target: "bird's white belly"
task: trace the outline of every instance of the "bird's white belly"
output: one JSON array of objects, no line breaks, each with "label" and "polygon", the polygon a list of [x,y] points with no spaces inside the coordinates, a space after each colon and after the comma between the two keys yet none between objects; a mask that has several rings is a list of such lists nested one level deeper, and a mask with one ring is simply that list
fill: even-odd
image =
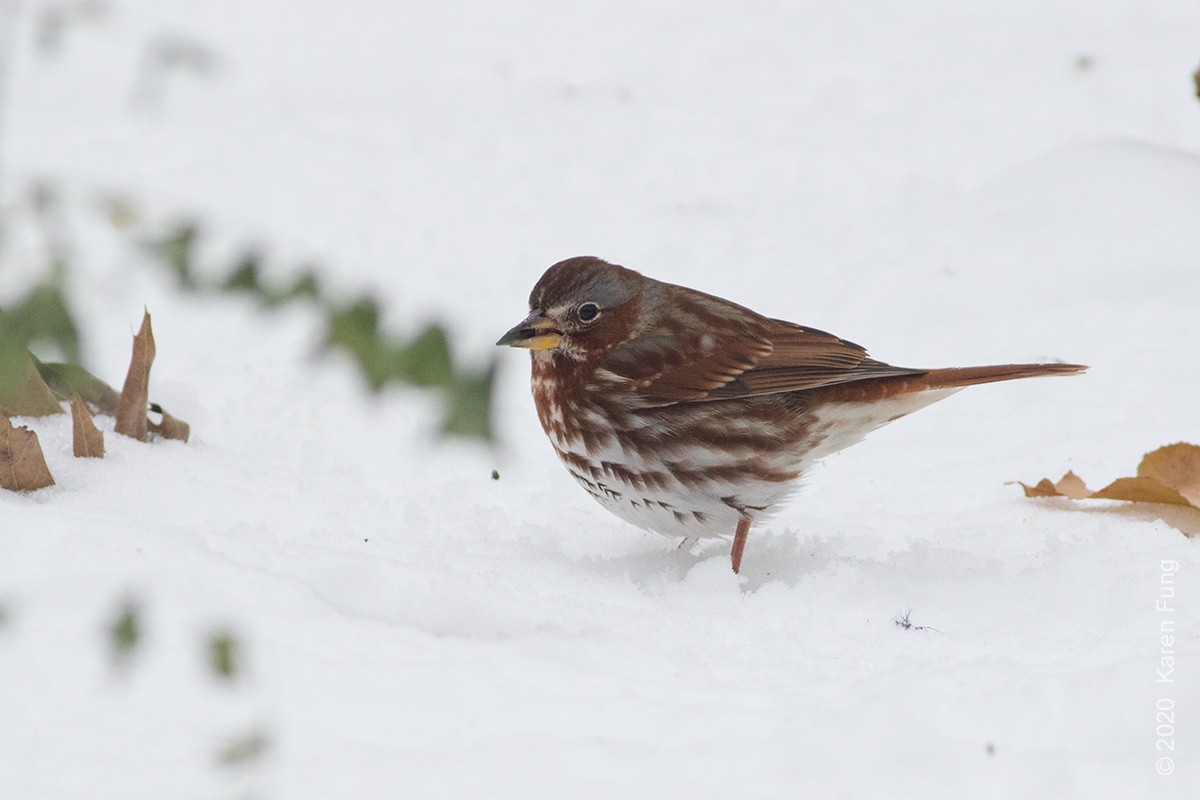
[{"label": "bird's white belly", "polygon": [[[579,441],[550,433],[552,444],[571,476],[601,505],[631,524],[666,536],[684,538],[707,538],[732,536],[742,515],[761,517],[797,488],[796,481],[762,481],[740,474],[736,479],[715,477],[752,461],[785,471],[796,459],[790,452],[776,455],[666,441],[650,455],[614,444],[588,448]],[[690,485],[676,478],[666,461],[678,470],[715,476],[704,481],[702,486]],[[588,424],[603,429],[609,423],[594,411],[586,411]],[[657,480],[630,479],[629,474],[660,476]]]},{"label": "bird's white belly", "polygon": [[[614,443],[588,449],[579,441],[550,433],[554,448],[573,478],[604,507],[631,524],[668,536],[683,538],[731,537],[743,513],[758,520],[799,488],[799,476],[820,459],[862,440],[870,431],[952,394],[953,388],[912,393],[872,402],[849,402],[819,406],[811,411],[811,439],[804,447],[766,452],[689,444],[667,440],[650,455],[621,447]],[[622,472],[670,475],[663,462],[668,462],[690,472],[711,473],[714,477],[701,486],[689,485],[673,477],[653,482],[631,481]],[[720,475],[749,463],[798,476],[785,482],[756,479],[749,470],[723,480]],[[585,410],[588,424],[599,429],[608,428],[606,418],[594,410]]]}]

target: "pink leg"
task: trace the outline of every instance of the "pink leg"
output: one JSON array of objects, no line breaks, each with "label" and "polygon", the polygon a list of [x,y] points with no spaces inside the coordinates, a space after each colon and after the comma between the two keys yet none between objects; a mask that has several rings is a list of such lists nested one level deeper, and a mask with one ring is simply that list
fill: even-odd
[{"label": "pink leg", "polygon": [[732,567],[735,574],[739,573],[741,562],[747,539],[751,523],[751,519],[747,516],[742,516],[739,521],[736,529],[731,552]]}]

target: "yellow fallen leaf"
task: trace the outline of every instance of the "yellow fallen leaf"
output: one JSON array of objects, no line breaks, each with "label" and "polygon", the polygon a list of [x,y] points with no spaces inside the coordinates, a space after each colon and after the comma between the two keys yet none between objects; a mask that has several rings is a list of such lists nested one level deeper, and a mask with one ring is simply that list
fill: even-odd
[{"label": "yellow fallen leaf", "polygon": [[1118,478],[1104,488],[1090,494],[1087,498],[1119,500],[1133,502],[1161,503],[1190,506],[1190,502],[1176,491],[1152,478],[1140,477]]},{"label": "yellow fallen leaf", "polygon": [[1017,482],[1022,486],[1027,497],[1066,497],[1074,500],[1091,499],[1117,500],[1138,503],[1168,504],[1200,511],[1200,446],[1188,443],[1178,443],[1162,447],[1144,455],[1138,467],[1136,477],[1120,477],[1098,491],[1090,491],[1079,477],[1070,471],[1056,483],[1044,478],[1034,485]]},{"label": "yellow fallen leaf", "polygon": [[1138,467],[1138,476],[1154,479],[1160,483],[1175,490],[1193,506],[1200,508],[1200,446],[1186,443],[1178,443],[1160,448],[1146,455]]},{"label": "yellow fallen leaf", "polygon": [[1067,497],[1073,499],[1083,499],[1091,494],[1082,480],[1070,470],[1056,483],[1044,478],[1033,486],[1020,482],[1015,482],[1023,487],[1026,497]]}]

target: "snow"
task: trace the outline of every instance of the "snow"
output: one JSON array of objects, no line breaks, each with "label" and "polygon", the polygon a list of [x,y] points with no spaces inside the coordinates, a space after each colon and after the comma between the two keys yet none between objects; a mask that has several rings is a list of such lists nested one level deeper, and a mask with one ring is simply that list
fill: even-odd
[{"label": "snow", "polygon": [[[30,495],[0,494],[0,797],[837,797],[1188,797],[1200,782],[1200,554],[1157,510],[1028,501],[1009,482],[1076,471],[1096,487],[1133,470],[1142,453],[1172,441],[1200,442],[1195,303],[1200,294],[1200,107],[1191,86],[1199,11],[1190,2],[829,4],[625,2],[599,4],[318,2],[124,2],[68,25],[55,56],[34,47],[36,20],[55,3],[3,4],[10,71],[0,150],[6,225],[2,298],[16,297],[45,262],[27,207],[30,182],[51,179],[67,201],[75,293],[90,367],[119,383],[143,304],[152,311],[158,348],[151,395],[193,426],[193,442],[142,445],[107,432],[104,462],[71,459],[68,419],[33,420],[58,486]],[[242,299],[183,295],[93,209],[97,197],[128,195],[145,218],[136,235],[188,214],[203,222],[205,269],[220,271],[249,243],[263,242],[273,276],[313,261],[346,297],[368,288],[381,296],[396,331],[443,319],[463,360],[483,365],[497,336],[524,316],[527,291],[550,262],[586,252],[856,340],[890,363],[938,366],[1059,358],[1093,365],[1088,375],[973,388],[882,430],[813,471],[799,497],[751,535],[741,577],[731,574],[722,541],[687,551],[609,516],[561,470],[533,415],[524,353],[500,352],[496,448],[436,439],[436,401],[410,389],[370,397],[343,358],[315,358],[321,322],[301,307],[264,315]],[[210,75],[145,76],[145,58],[165,38],[199,42],[217,57]],[[106,630],[129,597],[141,604],[144,641],[123,667],[111,663]],[[239,637],[245,669],[229,682],[206,668],[205,637],[225,629]],[[257,731],[270,742],[262,759],[237,769],[216,763],[227,742]],[[1176,627],[1174,683],[1156,683],[1164,621]],[[1174,752],[1156,750],[1156,703],[1174,703]],[[1165,574],[1174,580],[1169,612],[1156,610]]]}]

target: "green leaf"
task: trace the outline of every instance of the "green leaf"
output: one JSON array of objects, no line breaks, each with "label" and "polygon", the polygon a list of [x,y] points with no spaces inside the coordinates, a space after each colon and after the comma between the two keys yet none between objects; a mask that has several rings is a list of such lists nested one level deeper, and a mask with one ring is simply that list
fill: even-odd
[{"label": "green leaf", "polygon": [[353,305],[331,312],[327,332],[327,346],[343,348],[356,358],[373,390],[377,391],[384,385],[394,368],[393,359],[381,345],[378,336],[378,307],[374,299],[362,298]]},{"label": "green leaf", "polygon": [[165,265],[174,272],[181,285],[190,288],[198,288],[194,272],[194,248],[198,232],[197,226],[192,223],[181,223],[164,238],[148,243],[149,248],[162,259]]},{"label": "green leaf", "polygon": [[437,325],[430,325],[405,347],[401,351],[399,362],[400,370],[396,377],[407,379],[412,384],[425,387],[450,385],[453,377],[453,369],[447,336],[443,328]]},{"label": "green leaf", "polygon": [[263,295],[263,291],[260,282],[260,260],[256,253],[247,253],[234,269],[230,276],[226,279],[221,288],[227,291],[245,291]]},{"label": "green leaf", "polygon": [[208,643],[209,665],[214,675],[225,680],[231,680],[236,677],[240,666],[239,646],[237,640],[230,632],[219,632],[211,636]]},{"label": "green leaf", "polygon": [[369,352],[377,348],[379,311],[375,301],[368,298],[362,298],[350,306],[331,311],[328,324],[327,343],[331,346],[340,346],[354,353]]},{"label": "green leaf", "polygon": [[101,413],[115,417],[119,400],[119,393],[108,384],[94,376],[81,366],[73,364],[42,362],[34,359],[37,370],[49,388],[59,401],[68,401],[77,392],[95,413]]},{"label": "green leaf", "polygon": [[99,199],[99,208],[113,226],[119,230],[125,230],[137,223],[139,216],[136,206],[127,198],[116,195],[110,195]]},{"label": "green leaf", "polygon": [[221,766],[234,767],[250,765],[262,757],[269,748],[270,741],[266,734],[259,731],[255,731],[230,741],[218,752],[217,761]]},{"label": "green leaf", "polygon": [[282,290],[275,288],[262,289],[260,298],[265,307],[273,308],[293,300],[306,299],[317,302],[320,298],[320,285],[319,280],[314,271],[306,271],[299,276],[290,287]]},{"label": "green leaf", "polygon": [[471,373],[457,376],[448,389],[449,407],[443,425],[443,432],[450,435],[479,438],[491,440],[492,435],[490,414],[492,389],[496,368],[495,360],[483,373]]},{"label": "green leaf", "polygon": [[55,395],[38,372],[34,357],[26,350],[13,347],[0,340],[0,412],[13,416],[46,416],[64,412]]},{"label": "green leaf", "polygon": [[109,628],[110,649],[113,659],[119,662],[128,661],[139,644],[141,634],[140,611],[139,605],[133,601],[126,601],[116,618]]},{"label": "green leaf", "polygon": [[79,334],[60,287],[55,280],[36,286],[24,300],[0,315],[0,338],[23,346],[37,342],[49,342],[57,345],[69,362],[78,363],[80,359]]}]

